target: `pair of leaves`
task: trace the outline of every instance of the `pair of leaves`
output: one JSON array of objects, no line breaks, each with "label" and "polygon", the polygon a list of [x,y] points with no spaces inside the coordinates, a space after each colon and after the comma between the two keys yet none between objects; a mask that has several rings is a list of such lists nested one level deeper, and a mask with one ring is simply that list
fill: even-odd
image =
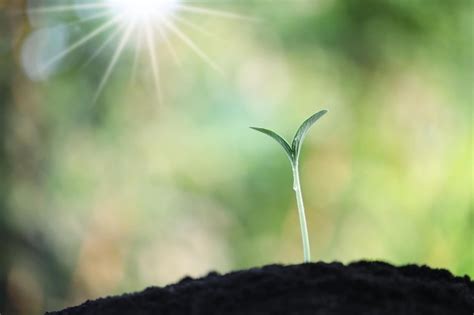
[{"label": "pair of leaves", "polygon": [[297,164],[301,150],[302,145],[303,141],[311,126],[318,120],[327,113],[327,110],[322,110],[313,115],[303,122],[297,131],[290,146],[288,142],[276,133],[268,129],[263,128],[251,127],[253,129],[263,133],[271,137],[275,140],[282,146],[286,153],[292,164],[293,165]]}]

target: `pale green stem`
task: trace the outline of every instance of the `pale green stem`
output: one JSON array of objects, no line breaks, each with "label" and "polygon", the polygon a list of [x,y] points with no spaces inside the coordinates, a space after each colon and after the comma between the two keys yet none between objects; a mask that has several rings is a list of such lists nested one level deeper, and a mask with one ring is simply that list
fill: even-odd
[{"label": "pale green stem", "polygon": [[299,174],[298,166],[298,162],[292,164],[292,168],[294,180],[293,188],[295,192],[296,196],[297,203],[299,215],[300,226],[301,230],[303,247],[304,257],[304,263],[310,262],[311,258],[310,251],[309,239],[304,207],[300,181]]}]

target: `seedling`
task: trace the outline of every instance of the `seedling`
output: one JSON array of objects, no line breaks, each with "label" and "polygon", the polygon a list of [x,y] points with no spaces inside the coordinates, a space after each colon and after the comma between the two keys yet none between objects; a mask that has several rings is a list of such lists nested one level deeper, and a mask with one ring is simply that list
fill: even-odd
[{"label": "seedling", "polygon": [[270,130],[262,128],[250,127],[271,137],[279,143],[283,148],[288,158],[289,158],[292,169],[293,179],[293,190],[295,191],[297,204],[299,215],[300,226],[302,238],[304,257],[304,262],[310,262],[311,258],[310,251],[310,247],[307,227],[304,206],[301,188],[299,172],[299,158],[303,141],[311,126],[324,115],[327,113],[327,110],[322,110],[308,118],[306,121],[304,121],[297,131],[293,139],[291,147],[286,140],[276,133]]}]

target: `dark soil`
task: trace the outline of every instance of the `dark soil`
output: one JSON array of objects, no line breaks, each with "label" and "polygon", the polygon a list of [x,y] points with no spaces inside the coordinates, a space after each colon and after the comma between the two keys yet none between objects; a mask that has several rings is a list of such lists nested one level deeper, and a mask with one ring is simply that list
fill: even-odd
[{"label": "dark soil", "polygon": [[273,265],[221,275],[214,273],[199,279],[185,278],[178,283],[161,288],[152,287],[138,293],[100,299],[61,311],[46,314],[79,315],[107,315],[111,314],[138,315],[152,314],[163,315],[214,315],[258,314],[347,315],[425,315],[474,315],[474,283],[468,276],[455,277],[448,271],[413,265],[398,267],[379,262],[358,262],[345,266],[339,263],[315,263],[287,266]]}]

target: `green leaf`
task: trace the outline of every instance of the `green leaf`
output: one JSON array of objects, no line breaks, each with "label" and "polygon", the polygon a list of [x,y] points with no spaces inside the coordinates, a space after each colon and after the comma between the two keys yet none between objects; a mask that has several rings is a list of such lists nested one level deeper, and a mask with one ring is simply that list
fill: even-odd
[{"label": "green leaf", "polygon": [[256,130],[265,134],[271,137],[279,143],[284,149],[288,157],[293,164],[293,162],[294,154],[291,148],[287,142],[286,140],[285,140],[280,136],[274,132],[270,130],[262,128],[252,127],[249,128]]},{"label": "green leaf", "polygon": [[292,144],[292,151],[294,152],[295,158],[295,162],[297,162],[301,150],[301,146],[305,137],[309,130],[312,125],[323,116],[327,113],[327,110],[323,110],[318,112],[310,117],[305,121],[303,123],[298,130],[295,135]]}]

